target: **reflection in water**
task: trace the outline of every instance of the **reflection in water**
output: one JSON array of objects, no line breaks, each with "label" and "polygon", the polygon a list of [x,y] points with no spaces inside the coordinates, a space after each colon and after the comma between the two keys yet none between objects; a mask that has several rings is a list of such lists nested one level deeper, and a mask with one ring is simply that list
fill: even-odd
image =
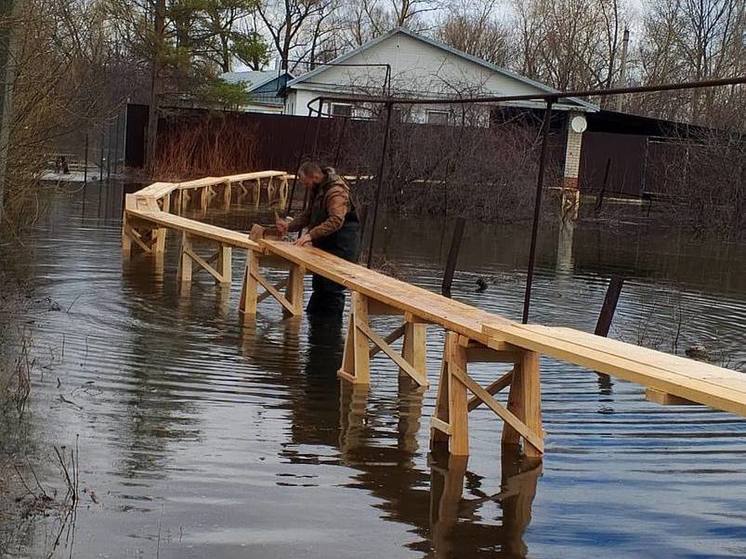
[{"label": "reflection in water", "polygon": [[574,265],[573,258],[573,242],[576,223],[570,220],[561,220],[558,229],[557,253],[556,260],[557,277],[571,277]]},{"label": "reflection in water", "polygon": [[[746,557],[743,517],[746,495],[737,489],[746,475],[746,427],[741,419],[699,407],[662,407],[646,401],[641,387],[617,381],[610,391],[590,371],[542,360],[544,422],[548,452],[543,465],[527,463],[500,446],[500,426],[488,409],[470,413],[471,453],[468,464],[428,456],[429,422],[436,390],[424,391],[399,378],[397,366],[380,355],[373,360],[370,389],[340,384],[336,377],[344,331],[338,324],[283,318],[279,306],[267,299],[254,319],[237,314],[238,282],[228,291],[201,274],[180,294],[176,279],[176,236],[169,235],[164,263],[137,254],[122,265],[120,243],[122,186],[88,187],[83,193],[59,193],[33,244],[38,297],[49,297],[70,312],[50,312],[34,318],[34,346],[39,355],[58,355],[53,371],[34,375],[28,420],[32,447],[71,444],[80,433],[81,485],[99,495],[96,504],[87,495],[78,511],[74,556],[191,558],[276,557],[528,557]],[[614,323],[613,336],[635,341],[641,326],[655,334],[670,328],[670,317],[654,305],[661,292],[675,293],[694,320],[683,322],[681,347],[712,335],[736,363],[745,359],[742,324],[746,323],[746,251],[743,246],[698,245],[641,231],[603,231],[581,223],[562,244],[556,231],[542,230],[532,306],[534,320],[592,330],[611,274],[624,271],[628,276]],[[452,291],[458,299],[509,317],[520,316],[528,229],[473,226],[461,255]],[[386,219],[389,258],[407,280],[438,292],[442,257],[436,221]],[[209,212],[206,218],[237,229],[272,218],[237,206],[231,213]],[[434,388],[443,344],[442,332],[432,328],[428,340],[428,371]],[[37,527],[24,556],[46,556],[44,530]],[[484,386],[494,379],[494,366],[477,363],[470,372]],[[387,317],[375,317],[376,328],[386,332],[397,325]],[[486,292],[474,292],[475,277],[492,279]],[[244,254],[235,254],[234,277],[239,278]],[[43,484],[57,474],[39,470]]]},{"label": "reflection in water", "polygon": [[[467,458],[452,456],[432,461],[431,470],[432,474],[430,516],[432,531],[432,542],[436,558],[463,557],[490,557],[523,558],[527,556],[528,548],[524,541],[523,536],[531,520],[531,509],[542,468],[542,461],[521,456],[517,445],[503,445],[501,457],[502,474],[499,494],[487,495],[481,490],[482,478],[467,472]],[[502,510],[500,526],[482,524],[477,521],[480,508],[490,502],[497,502]],[[463,499],[464,480],[470,493],[478,497],[474,499]]]}]

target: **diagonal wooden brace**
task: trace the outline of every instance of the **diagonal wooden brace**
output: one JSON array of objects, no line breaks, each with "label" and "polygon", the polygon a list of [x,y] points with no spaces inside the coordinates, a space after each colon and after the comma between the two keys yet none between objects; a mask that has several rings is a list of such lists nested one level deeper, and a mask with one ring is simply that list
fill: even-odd
[{"label": "diagonal wooden brace", "polygon": [[[468,455],[468,412],[483,403],[504,421],[503,444],[517,444],[522,438],[525,442],[524,453],[528,456],[541,456],[544,450],[543,435],[541,424],[538,354],[508,345],[493,351],[454,333],[447,333],[435,412],[431,424],[431,445],[434,449],[440,446],[447,446],[450,453],[456,455]],[[505,362],[516,362],[513,369],[485,388],[472,379],[467,372],[467,365],[470,361]],[[492,396],[507,386],[512,387],[507,408],[500,403]],[[473,398],[467,400],[467,390],[474,394]]]}]

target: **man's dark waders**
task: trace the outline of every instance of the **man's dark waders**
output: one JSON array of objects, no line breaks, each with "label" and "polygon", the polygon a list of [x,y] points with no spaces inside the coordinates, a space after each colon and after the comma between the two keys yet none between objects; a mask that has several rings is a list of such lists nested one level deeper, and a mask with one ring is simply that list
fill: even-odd
[{"label": "man's dark waders", "polygon": [[[351,208],[346,215],[343,226],[332,234],[314,241],[313,246],[349,261],[357,263],[359,257],[360,235],[360,224],[355,210],[350,203]],[[313,291],[306,310],[310,314],[328,314],[341,316],[344,310],[345,298],[345,287],[321,276],[314,274],[312,278]],[[313,202],[312,211],[308,228],[310,229],[323,222],[328,218],[325,200],[326,188],[333,185],[323,185],[318,186]]]}]

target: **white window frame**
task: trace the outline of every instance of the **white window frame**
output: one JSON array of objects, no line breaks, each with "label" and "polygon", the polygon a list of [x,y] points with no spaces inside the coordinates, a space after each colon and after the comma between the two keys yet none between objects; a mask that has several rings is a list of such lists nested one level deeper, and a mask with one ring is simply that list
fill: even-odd
[{"label": "white window frame", "polygon": [[[438,109],[426,109],[426,124],[443,125],[450,125],[450,112],[446,110]],[[445,122],[431,122],[431,115],[437,115],[443,117],[445,120]]]},{"label": "white window frame", "polygon": [[[350,103],[330,103],[330,107],[329,112],[332,118],[336,117],[351,118],[354,116],[354,106]],[[338,108],[344,108],[349,110],[349,114],[335,114],[335,110]]]}]

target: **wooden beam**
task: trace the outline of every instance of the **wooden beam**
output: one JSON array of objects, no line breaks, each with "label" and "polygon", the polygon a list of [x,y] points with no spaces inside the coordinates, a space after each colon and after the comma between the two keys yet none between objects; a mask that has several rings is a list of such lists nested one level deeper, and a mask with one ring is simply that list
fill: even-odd
[{"label": "wooden beam", "polygon": [[370,348],[365,335],[359,327],[359,324],[368,324],[368,298],[357,292],[353,292],[351,299],[351,311],[348,323],[348,331],[345,343],[342,367],[338,373],[339,377],[357,384],[369,384],[370,380],[369,354]]},{"label": "wooden beam", "polygon": [[646,400],[663,405],[697,405],[697,403],[674,395],[650,388],[646,388],[645,393]]},{"label": "wooden beam", "polygon": [[368,311],[370,316],[387,315],[402,315],[404,314],[402,310],[372,298],[369,301],[369,307]]},{"label": "wooden beam", "polygon": [[447,374],[449,378],[448,391],[449,422],[451,429],[451,434],[449,442],[449,452],[456,456],[467,456],[469,452],[468,421],[468,405],[467,384],[463,381],[467,377],[465,372],[467,367],[465,349],[458,344],[458,335],[451,332],[446,335],[446,341],[445,352],[447,356]]},{"label": "wooden beam", "polygon": [[143,242],[141,234],[128,224],[125,224],[125,234],[139,246],[142,250],[148,254],[152,253],[152,248]]},{"label": "wooden beam", "polygon": [[191,241],[187,232],[183,232],[181,242],[179,261],[177,273],[177,279],[182,283],[192,282],[192,260],[186,251],[191,248]]},{"label": "wooden beam", "polygon": [[243,314],[251,316],[256,315],[258,299],[258,285],[253,273],[254,270],[258,270],[259,264],[259,257],[254,251],[249,249],[247,252],[246,264],[244,272],[244,277],[240,301],[239,311]]},{"label": "wooden beam", "polygon": [[[275,290],[279,291],[286,287],[288,280],[286,278],[274,285]],[[265,291],[257,297],[257,303],[261,302],[268,298],[272,296],[269,291]]]},{"label": "wooden beam", "polygon": [[304,302],[304,284],[305,268],[298,265],[292,264],[289,273],[286,292],[286,297],[294,309],[293,316],[298,316],[302,314]]},{"label": "wooden beam", "polygon": [[222,275],[216,270],[204,259],[193,250],[190,245],[183,248],[183,253],[187,255],[198,264],[211,275],[213,276],[217,283],[226,283]]},{"label": "wooden beam", "polygon": [[[513,375],[513,370],[511,370],[489,385],[484,389],[487,393],[493,396],[511,384]],[[468,401],[468,408],[470,412],[484,402],[476,396],[475,396]]]},{"label": "wooden beam", "polygon": [[232,250],[230,246],[221,244],[218,249],[217,258],[217,264],[220,276],[223,280],[219,283],[230,284],[232,280]]},{"label": "wooden beam", "polygon": [[290,315],[295,316],[297,315],[296,310],[292,303],[287,300],[284,295],[277,290],[272,284],[257,271],[252,271],[251,274],[257,282],[261,286],[270,293],[273,298],[278,301]]},{"label": "wooden beam", "polygon": [[524,423],[514,414],[499,403],[482,387],[472,379],[462,369],[455,367],[452,374],[456,376],[472,393],[484,402],[487,406],[516,431],[532,446],[540,453],[543,453],[543,442],[540,434],[535,433],[529,426]]},{"label": "wooden beam", "polygon": [[427,386],[427,379],[422,376],[417,370],[400,355],[379,335],[372,330],[366,323],[359,321],[355,323],[356,327],[362,331],[364,335],[376,345],[399,366],[399,368],[407,374],[421,386]]},{"label": "wooden beam", "polygon": [[[393,331],[383,338],[387,344],[391,344],[400,338],[405,334],[405,324],[402,324],[393,330]],[[381,351],[383,351],[377,346],[375,346],[370,349],[369,354],[371,358]]]},{"label": "wooden beam", "polygon": [[431,417],[431,427],[445,434],[450,435],[451,433],[451,426],[446,422],[436,417]]},{"label": "wooden beam", "polygon": [[[402,356],[406,362],[408,362],[425,382],[424,386],[428,386],[427,373],[426,348],[426,340],[427,328],[426,324],[407,321],[405,324],[404,340],[402,346]],[[400,374],[405,371],[400,370]]]},{"label": "wooden beam", "polygon": [[448,393],[449,389],[449,376],[447,373],[446,352],[444,352],[441,367],[439,378],[435,409],[431,421],[431,434],[430,447],[433,452],[447,451],[450,432],[450,425],[449,432],[445,433],[433,424],[433,420],[449,425]]}]

